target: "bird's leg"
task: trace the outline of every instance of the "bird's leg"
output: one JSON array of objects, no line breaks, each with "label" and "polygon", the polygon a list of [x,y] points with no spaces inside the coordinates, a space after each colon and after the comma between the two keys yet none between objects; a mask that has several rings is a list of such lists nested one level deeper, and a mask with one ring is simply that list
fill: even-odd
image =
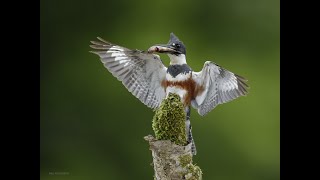
[{"label": "bird's leg", "polygon": [[190,118],[191,110],[190,106],[186,108],[186,126],[187,142],[189,143],[187,144],[192,143],[191,148],[193,156],[194,155],[196,155],[196,148],[192,134],[192,127],[190,122]]}]

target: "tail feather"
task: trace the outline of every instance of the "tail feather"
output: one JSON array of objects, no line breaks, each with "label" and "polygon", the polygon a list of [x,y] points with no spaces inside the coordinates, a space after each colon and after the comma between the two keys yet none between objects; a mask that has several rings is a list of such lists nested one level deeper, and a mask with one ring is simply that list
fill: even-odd
[{"label": "tail feather", "polygon": [[195,154],[197,153],[195,144],[192,134],[192,127],[190,122],[190,118],[191,110],[189,106],[186,111],[186,126],[187,142],[189,143],[187,144],[192,143],[191,146],[191,150],[193,155],[197,155]]}]

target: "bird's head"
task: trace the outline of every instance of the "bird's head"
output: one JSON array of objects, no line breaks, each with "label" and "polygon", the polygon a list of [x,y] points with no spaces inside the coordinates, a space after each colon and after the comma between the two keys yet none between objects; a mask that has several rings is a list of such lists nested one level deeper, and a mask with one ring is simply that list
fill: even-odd
[{"label": "bird's head", "polygon": [[169,56],[171,61],[170,64],[185,64],[186,48],[182,41],[179,40],[177,36],[173,33],[170,33],[170,39],[168,43],[166,44],[158,44],[151,46],[148,50],[149,53],[165,53]]}]

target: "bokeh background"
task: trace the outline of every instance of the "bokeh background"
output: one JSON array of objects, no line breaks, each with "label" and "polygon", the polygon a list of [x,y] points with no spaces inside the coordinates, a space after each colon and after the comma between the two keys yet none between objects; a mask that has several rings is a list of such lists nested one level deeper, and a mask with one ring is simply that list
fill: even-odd
[{"label": "bokeh background", "polygon": [[[153,179],[153,169],[150,165],[152,160],[148,145],[143,139],[144,135],[153,134],[151,120],[154,113],[124,88],[103,66],[96,55],[89,53],[89,41],[99,36],[109,41],[129,48],[144,50],[156,43],[168,43],[170,32],[174,32],[186,45],[188,64],[196,71],[201,71],[204,61],[211,60],[231,71],[247,78],[251,87],[249,95],[219,106],[203,118],[192,109],[191,121],[193,126],[193,133],[199,154],[194,157],[194,162],[202,168],[204,179],[235,180],[273,180],[280,179],[280,63],[280,0],[195,0],[157,1],[137,0],[133,1],[123,0],[40,0],[40,64],[41,98],[40,161],[41,165],[40,174],[42,180],[104,180]],[[168,57],[161,55],[162,59],[168,64]]]}]

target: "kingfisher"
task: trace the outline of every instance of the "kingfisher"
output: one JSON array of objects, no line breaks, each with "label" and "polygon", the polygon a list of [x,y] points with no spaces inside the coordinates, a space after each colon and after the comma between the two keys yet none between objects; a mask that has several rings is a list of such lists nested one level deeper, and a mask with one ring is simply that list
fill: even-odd
[{"label": "kingfisher", "polygon": [[[160,105],[163,99],[167,97],[170,93],[178,94],[184,106],[186,114],[186,128],[187,142],[192,144],[192,153],[196,156],[196,149],[191,130],[192,130],[190,120],[191,106],[196,109],[199,115],[204,116],[218,105],[228,102],[237,98],[248,94],[248,89],[247,80],[243,77],[233,73],[215,63],[210,61],[206,61],[201,71],[195,73],[187,63],[186,58],[186,47],[174,33],[170,33],[170,38],[168,44],[158,44],[151,46],[148,50],[144,51],[136,49],[132,50],[109,42],[97,36],[98,41],[92,41],[90,47],[95,49],[92,53],[97,54],[107,70],[115,77],[136,97],[143,103],[150,108],[157,109]],[[170,59],[170,63],[167,68],[164,64],[157,53],[167,54]]]}]

